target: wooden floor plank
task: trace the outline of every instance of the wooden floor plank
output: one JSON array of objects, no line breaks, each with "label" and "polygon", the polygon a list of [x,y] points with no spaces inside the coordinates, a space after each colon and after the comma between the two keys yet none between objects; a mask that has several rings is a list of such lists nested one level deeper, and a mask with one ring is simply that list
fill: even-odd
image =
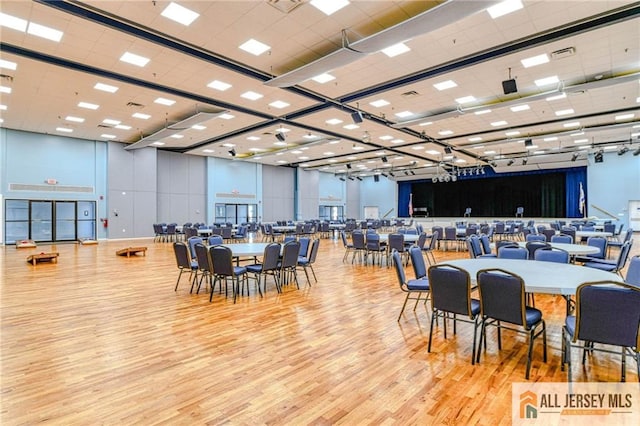
[{"label": "wooden floor plank", "polygon": [[[210,304],[208,289],[191,295],[187,276],[174,293],[177,272],[171,244],[146,240],[106,241],[97,245],[63,244],[16,250],[12,246],[0,247],[2,344],[0,424],[19,425],[46,422],[58,424],[319,424],[511,424],[511,382],[523,382],[526,357],[525,337],[512,333],[503,333],[503,349],[498,351],[494,329],[488,332],[488,346],[478,366],[470,365],[472,325],[460,324],[457,335],[443,336],[441,322],[435,329],[432,352],[427,354],[429,319],[424,305],[408,307],[400,322],[395,322],[404,298],[392,268],[342,263],[343,247],[337,240],[322,239],[315,269],[318,281],[309,286],[303,273],[299,274],[301,290],[290,284],[278,295],[272,284],[262,299],[251,283],[251,295],[240,297],[237,303],[216,292]],[[564,319],[564,299],[554,296],[536,295],[536,306],[542,310],[548,325],[549,360],[543,364],[541,345],[535,346],[530,381],[564,381],[567,373],[560,370],[561,325]],[[576,380],[617,381],[620,373],[618,357],[598,354],[584,367],[577,362],[573,369]],[[59,262],[30,265],[23,261],[28,254],[44,251],[60,252]],[[128,246],[148,246],[146,256],[116,257],[113,250]],[[466,257],[466,252],[437,252],[438,260]],[[627,381],[638,381],[632,367],[628,367]]]}]

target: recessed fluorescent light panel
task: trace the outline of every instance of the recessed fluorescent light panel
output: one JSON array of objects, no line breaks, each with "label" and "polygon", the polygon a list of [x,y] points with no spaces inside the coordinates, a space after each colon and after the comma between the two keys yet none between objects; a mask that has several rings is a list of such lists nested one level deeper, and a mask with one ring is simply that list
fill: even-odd
[{"label": "recessed fluorescent light panel", "polygon": [[350,124],[343,126],[344,129],[351,130],[358,129],[359,127],[358,125],[354,124]]},{"label": "recessed fluorescent light panel", "polygon": [[114,128],[122,130],[131,130],[131,126],[119,124],[119,125],[114,126]]},{"label": "recessed fluorescent light panel", "polygon": [[281,109],[284,108],[288,107],[290,104],[286,102],[277,100],[269,104],[269,105],[275,108]]},{"label": "recessed fluorescent light panel", "polygon": [[540,87],[559,83],[559,78],[556,76],[550,76],[552,77],[548,77],[536,80],[533,82],[537,85],[536,86]]},{"label": "recessed fluorescent light panel", "polygon": [[332,125],[336,125],[342,123],[342,120],[335,118],[324,121],[327,122],[325,123]]},{"label": "recessed fluorescent light panel", "polygon": [[516,136],[520,134],[520,132],[518,131],[507,131],[509,132],[505,132],[505,135],[510,137],[512,136]]},{"label": "recessed fluorescent light panel", "polygon": [[125,52],[120,58],[121,61],[134,65],[141,67],[143,67],[151,60],[149,59],[129,52]]},{"label": "recessed fluorescent light panel", "polygon": [[409,117],[414,115],[415,114],[410,111],[404,111],[394,114],[399,118],[404,118]]},{"label": "recessed fluorescent light panel", "polygon": [[64,119],[68,121],[81,123],[85,121],[85,119],[83,118],[72,116],[68,116]]},{"label": "recessed fluorescent light panel", "polygon": [[433,124],[433,122],[429,121],[427,122],[425,122],[419,123],[419,126],[428,126]]},{"label": "recessed fluorescent light panel", "polygon": [[310,4],[327,15],[328,16],[332,15],[332,14],[348,5],[350,2],[347,0],[311,0]]},{"label": "recessed fluorescent light panel", "polygon": [[445,136],[453,134],[454,132],[450,130],[443,130],[438,132],[441,136]]},{"label": "recessed fluorescent light panel", "polygon": [[26,32],[28,22],[26,20],[2,13],[0,11],[0,26],[9,28],[23,32]]},{"label": "recessed fluorescent light panel", "polygon": [[312,78],[312,80],[316,81],[318,83],[322,84],[326,83],[335,79],[336,78],[332,75],[328,73],[323,73]]},{"label": "recessed fluorescent light panel", "polygon": [[10,94],[12,91],[12,89],[10,87],[0,86],[0,93]]},{"label": "recessed fluorescent light panel", "polygon": [[232,87],[232,85],[218,80],[213,80],[206,86],[220,91],[224,91]]},{"label": "recessed fluorescent light panel", "polygon": [[167,106],[172,106],[176,101],[160,97],[156,99],[155,98],[154,103],[155,103]]},{"label": "recessed fluorescent light panel", "polygon": [[506,121],[502,120],[500,121],[498,121],[490,123],[493,127],[503,126],[509,124]]},{"label": "recessed fluorescent light panel", "polygon": [[36,23],[30,22],[27,29],[27,33],[53,41],[58,42],[60,41],[63,35],[63,31],[56,30]]},{"label": "recessed fluorescent light panel", "polygon": [[525,111],[530,109],[530,106],[526,104],[522,104],[524,105],[517,105],[510,108],[510,109],[512,112],[516,112]]},{"label": "recessed fluorescent light panel", "polygon": [[370,101],[370,105],[376,107],[381,107],[386,106],[390,104],[389,102],[383,99],[381,99],[371,102]]},{"label": "recessed fluorescent light panel", "polygon": [[99,108],[99,105],[86,102],[79,102],[78,104],[78,108],[79,107],[87,109],[96,110]]},{"label": "recessed fluorescent light panel", "polygon": [[246,99],[252,100],[254,101],[259,99],[263,97],[263,95],[256,92],[250,91],[248,91],[240,95],[242,97]]},{"label": "recessed fluorescent light panel", "polygon": [[218,116],[218,118],[228,120],[235,118],[235,116],[231,114],[227,113],[223,113]]},{"label": "recessed fluorescent light panel", "polygon": [[3,68],[12,70],[16,70],[17,68],[17,64],[13,62],[1,59],[0,60],[0,68]]},{"label": "recessed fluorescent light panel", "polygon": [[192,129],[201,131],[202,130],[206,129],[206,126],[201,125],[197,124],[195,124],[191,126]]},{"label": "recessed fluorescent light panel", "polygon": [[407,52],[411,50],[408,46],[403,43],[399,43],[395,44],[380,51],[389,57],[394,57]]},{"label": "recessed fluorescent light panel", "polygon": [[465,97],[457,98],[455,100],[458,104],[462,104],[469,103],[476,101],[476,98],[473,96],[463,96]]},{"label": "recessed fluorescent light panel", "polygon": [[491,17],[491,18],[495,19],[502,16],[506,15],[515,11],[523,8],[522,2],[519,0],[506,0],[502,2],[488,8],[487,7],[487,11]]},{"label": "recessed fluorescent light panel", "polygon": [[473,113],[476,115],[481,115],[489,113],[491,113],[491,110],[489,109],[482,109],[484,110],[480,110]]},{"label": "recessed fluorescent light panel", "polygon": [[147,114],[141,113],[136,113],[132,114],[132,117],[140,119],[148,120],[151,116]]},{"label": "recessed fluorescent light panel", "polygon": [[67,133],[69,133],[73,132],[73,129],[70,128],[58,127],[57,126],[56,131]]},{"label": "recessed fluorescent light panel", "polygon": [[615,120],[617,121],[621,121],[630,119],[634,118],[634,113],[629,113],[627,114],[623,114],[615,116]]},{"label": "recessed fluorescent light panel", "polygon": [[566,94],[567,93],[563,92],[556,95],[551,96],[546,98],[546,101],[553,101],[562,99],[566,98]]},{"label": "recessed fluorescent light panel", "polygon": [[454,81],[450,80],[448,80],[443,82],[437,83],[433,85],[436,89],[440,91],[448,89],[455,87],[457,87],[457,85]]},{"label": "recessed fluorescent light panel", "polygon": [[113,125],[117,125],[121,123],[120,121],[112,119],[104,119],[103,122],[104,124]]},{"label": "recessed fluorescent light panel", "polygon": [[580,122],[571,122],[563,124],[563,127],[567,128],[574,127],[578,127],[580,126]]},{"label": "recessed fluorescent light panel", "polygon": [[110,93],[114,93],[119,89],[118,87],[102,83],[97,83],[94,85],[94,89]]},{"label": "recessed fluorescent light panel", "polygon": [[560,116],[569,115],[574,113],[574,110],[572,109],[567,109],[563,110],[560,110],[555,112],[555,114],[556,116]]},{"label": "recessed fluorescent light panel", "polygon": [[468,139],[468,141],[473,142],[477,142],[482,140],[482,137],[472,137]]},{"label": "recessed fluorescent light panel", "polygon": [[238,47],[241,49],[256,56],[258,56],[267,51],[271,49],[271,47],[254,39],[250,39]]},{"label": "recessed fluorescent light panel", "polygon": [[196,19],[200,16],[199,14],[178,4],[172,2],[162,11],[161,15],[167,18],[186,26],[188,26]]},{"label": "recessed fluorescent light panel", "polygon": [[107,139],[115,139],[116,137],[115,135],[109,134],[101,134],[101,137]]},{"label": "recessed fluorescent light panel", "polygon": [[521,60],[522,65],[526,68],[527,68],[543,64],[549,62],[549,58],[547,54],[543,54],[524,59]]}]

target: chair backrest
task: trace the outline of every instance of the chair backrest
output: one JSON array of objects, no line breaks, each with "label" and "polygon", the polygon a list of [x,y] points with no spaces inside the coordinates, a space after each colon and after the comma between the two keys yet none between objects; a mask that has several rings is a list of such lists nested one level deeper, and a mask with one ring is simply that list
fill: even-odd
[{"label": "chair backrest", "polygon": [[416,279],[421,279],[427,277],[427,269],[424,258],[422,253],[422,249],[416,245],[409,247],[409,254],[411,258],[411,262],[415,275]]},{"label": "chair backrest", "polygon": [[640,288],[628,284],[610,281],[582,283],[576,290],[576,326],[574,336],[574,341],[583,340],[592,342],[630,347],[640,348]]},{"label": "chair backrest", "polygon": [[284,244],[282,256],[281,267],[284,268],[289,268],[297,266],[298,255],[300,250],[300,243],[297,241],[291,241]]},{"label": "chair backrest", "polygon": [[483,254],[482,248],[479,237],[475,234],[467,237],[466,239],[467,247],[469,252],[470,258],[476,258]]},{"label": "chair backrest", "polygon": [[443,311],[465,315],[472,317],[471,310],[471,282],[469,273],[465,270],[455,266],[446,264],[432,265],[428,270],[428,278],[431,291],[431,301],[432,309],[437,309]]},{"label": "chair backrest", "polygon": [[546,242],[547,240],[546,236],[543,234],[529,234],[527,235],[526,236],[525,241],[529,242],[531,241]]},{"label": "chair backrest", "polygon": [[556,234],[558,235],[554,235],[551,239],[551,243],[562,243],[571,244],[573,243],[573,239],[570,235],[562,234]]},{"label": "chair backrest", "polygon": [[546,237],[546,241],[550,241],[552,237],[556,234],[556,230],[554,229],[546,229],[542,231],[542,234]]},{"label": "chair backrest", "polygon": [[628,228],[625,235],[623,242],[628,242],[633,234],[634,230],[632,228]]},{"label": "chair backrest", "polygon": [[543,261],[559,263],[569,263],[570,257],[569,253],[566,251],[561,249],[549,247],[546,247],[535,250],[533,259],[539,261]]},{"label": "chair backrest", "polygon": [[405,251],[404,240],[404,234],[397,233],[393,233],[388,235],[388,246],[390,250],[396,249],[400,252],[404,252]]},{"label": "chair backrest", "polygon": [[448,226],[444,228],[444,234],[445,232],[444,239],[447,240],[456,240],[457,236],[457,231],[456,227]]},{"label": "chair backrest", "polygon": [[633,240],[628,240],[630,241],[625,242],[621,248],[618,259],[617,258],[616,268],[616,272],[618,272],[623,269],[625,265],[628,258],[629,253],[633,243]]},{"label": "chair backrest", "polygon": [[308,258],[309,263],[311,264],[315,263],[317,256],[317,254],[319,249],[320,239],[316,239],[311,243],[311,247],[310,252]]},{"label": "chair backrest", "polygon": [[181,268],[190,269],[191,267],[190,257],[189,254],[189,250],[187,246],[184,242],[174,242],[173,247],[177,265],[178,268],[183,269]]},{"label": "chair backrest", "polygon": [[367,250],[376,250],[380,249],[380,235],[374,232],[372,233],[367,233],[366,238],[366,246]]},{"label": "chair backrest", "polygon": [[352,234],[352,240],[354,248],[358,250],[365,249],[366,249],[365,239],[364,234],[360,231],[353,231]]},{"label": "chair backrest", "polygon": [[605,223],[603,227],[603,231],[606,232],[611,233],[613,237],[614,234],[615,236],[616,227],[615,229],[615,224],[611,223]]},{"label": "chair backrest", "polygon": [[392,250],[392,258],[394,265],[399,284],[401,288],[405,285],[406,281],[406,277],[403,266],[403,263],[397,250]]},{"label": "chair backrest", "polygon": [[625,278],[625,283],[633,285],[640,287],[640,255],[635,255],[637,256],[632,257],[629,264]]},{"label": "chair backrest", "polygon": [[437,234],[437,240],[439,240],[443,239],[444,235],[443,232],[443,228],[440,226],[435,226],[433,227],[432,228],[432,234]]},{"label": "chair backrest", "polygon": [[534,253],[538,250],[544,248],[546,248],[550,247],[548,243],[539,241],[531,241],[526,243],[526,248],[528,252],[528,259],[529,259],[533,260],[535,257]]},{"label": "chair backrest", "polygon": [[340,231],[340,235],[344,248],[346,248],[348,247],[348,243],[345,231]]},{"label": "chair backrest", "polygon": [[482,318],[488,317],[514,324],[526,326],[525,295],[525,288],[523,279],[517,275],[501,269],[495,268],[478,271],[476,280],[479,292]]},{"label": "chair backrest", "polygon": [[277,269],[280,256],[281,247],[280,243],[274,242],[267,245],[264,250],[262,262],[262,271],[268,271]]},{"label": "chair backrest", "polygon": [[426,243],[427,238],[427,234],[425,232],[421,232],[416,242],[416,245],[421,249],[423,249]]},{"label": "chair backrest", "polygon": [[485,254],[491,254],[491,241],[489,241],[489,236],[485,234],[480,234],[480,243],[482,247],[482,253]]},{"label": "chair backrest", "polygon": [[303,238],[299,238],[300,247],[299,256],[303,257],[307,257],[308,256],[311,239],[307,237],[301,237]]},{"label": "chair backrest", "polygon": [[524,260],[528,259],[528,249],[516,246],[501,246],[497,251],[497,257],[505,259],[520,259]]},{"label": "chair backrest", "polygon": [[201,237],[195,236],[194,237],[190,237],[188,240],[190,254],[192,259],[196,259],[195,247],[194,249],[195,244],[201,244],[203,243],[203,239]]},{"label": "chair backrest", "polygon": [[198,263],[198,268],[203,271],[212,272],[212,268],[211,267],[207,249],[202,243],[198,243],[194,245],[196,254],[196,258]]},{"label": "chair backrest", "polygon": [[221,276],[234,276],[233,259],[232,254],[232,250],[224,245],[219,245],[209,247],[210,258],[215,274]]},{"label": "chair backrest", "polygon": [[603,259],[606,257],[607,249],[607,239],[603,237],[593,236],[587,239],[587,245],[594,247],[599,249],[599,252],[594,254],[589,255],[590,257]]},{"label": "chair backrest", "polygon": [[208,237],[208,245],[217,245],[225,243],[221,235],[212,235]]},{"label": "chair backrest", "polygon": [[429,250],[435,250],[437,246],[437,243],[440,238],[439,239],[440,236],[438,231],[433,231],[429,246]]},{"label": "chair backrest", "polygon": [[228,239],[232,238],[232,228],[230,227],[224,227],[219,229],[221,229],[221,235],[223,238],[224,239]]}]

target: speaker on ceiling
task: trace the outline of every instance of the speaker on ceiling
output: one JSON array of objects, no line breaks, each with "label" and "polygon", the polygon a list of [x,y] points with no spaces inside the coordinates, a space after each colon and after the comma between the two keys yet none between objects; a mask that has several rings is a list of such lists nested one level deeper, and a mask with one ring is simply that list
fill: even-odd
[{"label": "speaker on ceiling", "polygon": [[280,132],[276,132],[275,136],[279,141],[284,142],[285,140],[285,136],[284,134]]},{"label": "speaker on ceiling", "polygon": [[360,111],[356,111],[351,114],[351,117],[354,123],[362,123],[363,121],[363,117],[361,112]]},{"label": "speaker on ceiling", "polygon": [[502,85],[503,89],[505,95],[517,92],[517,88],[516,81],[515,79],[510,79],[508,80],[502,81]]}]

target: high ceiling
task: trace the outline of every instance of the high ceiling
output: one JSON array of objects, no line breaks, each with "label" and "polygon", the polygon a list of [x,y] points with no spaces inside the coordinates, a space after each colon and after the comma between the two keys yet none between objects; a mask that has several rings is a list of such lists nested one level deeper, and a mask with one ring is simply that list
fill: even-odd
[{"label": "high ceiling", "polygon": [[[129,144],[127,150],[153,145],[159,149],[281,166],[296,166],[349,175],[393,174],[398,179],[406,169],[420,176],[492,165],[497,172],[585,164],[587,157],[601,150],[637,150],[640,144],[640,3],[627,1],[571,0],[522,1],[523,8],[493,19],[486,9],[498,1],[352,1],[329,16],[313,5],[327,0],[179,1],[175,3],[200,15],[188,26],[174,21],[176,12],[165,12],[169,1],[1,1],[1,125],[7,128],[93,140],[113,140]],[[252,39],[268,46],[257,56],[238,47]],[[119,60],[127,52],[149,59],[144,67]],[[409,50],[391,58],[380,50],[402,42]],[[526,68],[522,61],[544,55],[549,61]],[[53,29],[54,42],[37,34],[43,27]],[[327,72],[333,79],[322,84],[310,78]],[[456,86],[439,91],[435,84],[453,81]],[[117,88],[114,93],[96,89],[98,83]],[[80,102],[98,105],[97,110],[79,107]],[[224,90],[213,87],[215,82],[226,83]]]}]

